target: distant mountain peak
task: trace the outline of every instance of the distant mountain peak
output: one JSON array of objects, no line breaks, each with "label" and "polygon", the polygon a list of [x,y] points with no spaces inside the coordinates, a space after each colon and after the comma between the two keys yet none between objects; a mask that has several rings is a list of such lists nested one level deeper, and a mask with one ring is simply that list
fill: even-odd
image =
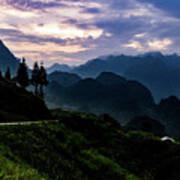
[{"label": "distant mountain peak", "polygon": [[139,56],[144,57],[148,56],[155,57],[163,57],[164,55],[159,51],[152,51],[145,53]]},{"label": "distant mountain peak", "polygon": [[126,83],[126,79],[125,78],[118,75],[112,72],[103,72],[95,79],[102,84],[111,85]]},{"label": "distant mountain peak", "polygon": [[72,68],[69,66],[65,64],[62,64],[56,63],[51,66],[47,68],[46,68],[48,73],[51,73],[56,71],[69,72],[70,72]]},{"label": "distant mountain peak", "polygon": [[67,72],[54,71],[54,72],[48,75],[48,80],[52,82],[52,81],[56,81],[57,82],[62,86],[67,87],[72,85],[76,83],[82,79],[76,74],[71,73]]}]

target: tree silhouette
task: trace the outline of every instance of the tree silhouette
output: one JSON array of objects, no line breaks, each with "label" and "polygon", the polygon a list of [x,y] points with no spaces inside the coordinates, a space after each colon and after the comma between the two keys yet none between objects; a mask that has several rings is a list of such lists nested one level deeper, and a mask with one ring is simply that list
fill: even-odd
[{"label": "tree silhouette", "polygon": [[40,97],[42,97],[43,99],[44,95],[43,87],[48,85],[47,74],[45,69],[43,65],[43,63],[41,63],[41,66],[39,72],[39,78],[40,82],[39,80],[40,88],[40,92],[39,93]]},{"label": "tree silhouette", "polygon": [[5,73],[5,77],[7,80],[11,80],[11,75],[10,68],[8,67]]},{"label": "tree silhouette", "polygon": [[37,95],[39,95],[38,88],[39,83],[40,85],[40,71],[39,66],[37,62],[35,62],[34,65],[33,69],[32,74],[31,82],[32,84],[35,88],[34,94],[35,93]]},{"label": "tree silhouette", "polygon": [[0,80],[2,80],[3,76],[2,78],[2,73],[0,69]]},{"label": "tree silhouette", "polygon": [[25,58],[23,58],[21,63],[19,64],[19,68],[18,68],[16,80],[20,85],[21,87],[26,88],[29,84],[29,79],[28,75],[26,62]]}]

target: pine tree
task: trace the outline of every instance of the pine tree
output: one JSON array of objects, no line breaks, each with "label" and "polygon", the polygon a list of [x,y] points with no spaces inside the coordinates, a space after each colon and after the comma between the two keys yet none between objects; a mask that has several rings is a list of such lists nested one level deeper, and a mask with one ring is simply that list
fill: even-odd
[{"label": "pine tree", "polygon": [[19,64],[19,68],[18,68],[16,80],[20,85],[21,87],[26,88],[29,84],[29,79],[28,75],[26,62],[25,58],[23,58],[21,63]]},{"label": "pine tree", "polygon": [[32,84],[35,88],[34,94],[35,93],[37,95],[39,95],[38,88],[39,83],[40,85],[40,71],[39,66],[37,62],[35,62],[34,65],[33,69],[32,74],[31,82]]},{"label": "pine tree", "polygon": [[0,72],[0,80],[2,80],[3,79],[1,69]]},{"label": "pine tree", "polygon": [[11,80],[11,75],[10,68],[8,67],[5,73],[5,77],[7,80]]},{"label": "pine tree", "polygon": [[39,73],[40,83],[39,81],[40,87],[40,95],[39,93],[40,97],[42,97],[43,99],[44,95],[43,87],[48,85],[47,74],[45,69],[43,65],[43,63],[41,63],[41,65]]}]

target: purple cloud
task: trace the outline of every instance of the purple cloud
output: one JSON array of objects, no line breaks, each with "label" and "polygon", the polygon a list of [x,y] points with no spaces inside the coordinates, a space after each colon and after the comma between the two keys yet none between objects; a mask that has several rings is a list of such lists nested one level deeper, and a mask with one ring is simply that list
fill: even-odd
[{"label": "purple cloud", "polygon": [[44,2],[40,1],[36,0],[38,1],[26,0],[6,0],[6,3],[9,5],[13,6],[15,8],[23,10],[37,9],[37,10],[49,8],[58,7],[66,7],[66,5],[58,1],[50,2]]},{"label": "purple cloud", "polygon": [[[58,58],[58,55],[62,55],[71,58],[79,59],[83,61],[103,54],[112,54],[113,52],[126,53],[139,53],[139,51],[135,48],[137,44],[146,47],[149,41],[155,42],[156,39],[158,43],[168,38],[172,43],[167,47],[166,52],[178,51],[180,44],[180,34],[177,29],[180,29],[180,18],[179,9],[180,3],[176,0],[108,0],[53,0],[49,1],[37,0],[3,0],[6,4],[0,2],[1,5],[0,9],[3,7],[7,8],[7,12],[0,14],[0,33],[1,37],[11,43],[16,42],[27,42],[41,45],[47,43],[52,43],[56,45],[67,46],[76,45],[84,48],[86,50],[70,53],[64,52],[64,54],[61,52],[58,53],[54,48],[54,57]],[[30,12],[31,14],[24,19],[23,14],[18,16],[21,12],[26,13]],[[126,46],[129,43],[136,43],[136,45]],[[72,39],[70,36],[71,32],[73,34]],[[98,30],[103,32],[99,34]],[[94,32],[89,33],[92,29]],[[32,18],[31,15],[35,15]]]}]

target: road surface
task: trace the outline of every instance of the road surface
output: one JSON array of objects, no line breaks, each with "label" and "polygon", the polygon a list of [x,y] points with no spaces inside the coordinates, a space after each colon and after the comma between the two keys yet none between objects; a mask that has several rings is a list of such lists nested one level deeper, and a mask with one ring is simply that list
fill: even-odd
[{"label": "road surface", "polygon": [[41,121],[29,121],[25,122],[27,121],[23,122],[14,122],[0,123],[0,126],[7,126],[22,125],[28,125],[39,124],[51,122],[58,122],[58,120],[43,120]]}]

